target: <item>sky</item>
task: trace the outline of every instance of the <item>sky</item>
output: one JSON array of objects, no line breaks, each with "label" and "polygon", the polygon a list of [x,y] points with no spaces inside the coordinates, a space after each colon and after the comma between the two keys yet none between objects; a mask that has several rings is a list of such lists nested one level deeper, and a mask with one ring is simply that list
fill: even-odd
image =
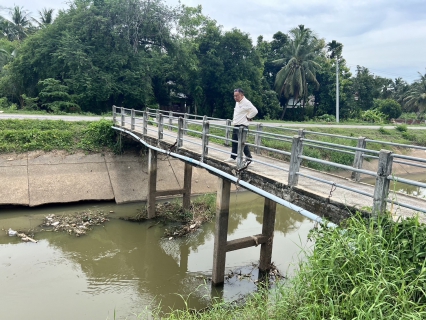
[{"label": "sky", "polygon": [[[286,33],[291,29],[302,24],[314,31],[319,37],[323,38],[328,42],[335,40],[344,44],[343,56],[353,72],[357,65],[366,67],[375,75],[394,79],[400,77],[411,83],[419,78],[418,72],[426,74],[426,0],[180,0],[182,4],[189,6],[202,5],[204,14],[217,21],[225,31],[236,28],[251,35],[254,45],[258,36],[262,35],[265,40],[271,40],[274,33],[280,31]],[[14,4],[23,7],[37,17],[37,12],[43,8],[66,9],[68,0],[0,0],[0,8],[9,7]],[[162,0],[167,4],[173,6],[178,4],[179,0]],[[2,10],[0,14],[7,15],[7,10]]]}]

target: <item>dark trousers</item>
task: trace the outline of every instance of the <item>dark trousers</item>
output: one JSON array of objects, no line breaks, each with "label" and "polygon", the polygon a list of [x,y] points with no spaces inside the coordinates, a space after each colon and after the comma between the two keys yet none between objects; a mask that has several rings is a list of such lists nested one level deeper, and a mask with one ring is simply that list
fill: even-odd
[{"label": "dark trousers", "polygon": [[[238,138],[239,132],[239,127],[241,126],[234,126],[232,134],[232,153],[231,158],[236,159],[236,155],[233,154],[237,154],[238,146],[238,142],[234,142],[234,140],[237,141],[239,140],[239,136]],[[250,151],[247,145],[245,145],[243,151],[245,156],[249,158],[252,158]],[[242,127],[247,128],[246,126],[241,125]]]}]

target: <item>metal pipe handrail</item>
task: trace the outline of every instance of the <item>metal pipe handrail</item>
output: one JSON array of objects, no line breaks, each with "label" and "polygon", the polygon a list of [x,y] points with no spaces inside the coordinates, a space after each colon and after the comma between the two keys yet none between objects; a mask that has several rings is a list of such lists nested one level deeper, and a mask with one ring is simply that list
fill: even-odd
[{"label": "metal pipe handrail", "polygon": [[377,176],[377,173],[376,173],[372,171],[362,169],[358,169],[353,167],[332,162],[328,161],[301,155],[302,156],[299,156],[300,159],[304,159],[310,161],[316,162],[336,167],[343,169],[361,173],[373,176]]},{"label": "metal pipe handrail", "polygon": [[361,148],[354,147],[341,145],[325,142],[314,140],[304,138],[300,139],[303,141],[310,142],[315,144],[326,145],[331,146],[338,147],[351,150],[367,152],[375,154],[380,154],[380,151],[373,150]]},{"label": "metal pipe handrail", "polygon": [[309,179],[315,180],[321,182],[331,185],[350,191],[366,196],[373,198],[374,197],[372,194],[356,189],[352,188],[336,183],[323,179],[298,172],[297,175],[305,177]]},{"label": "metal pipe handrail", "polygon": [[121,128],[112,127],[113,129],[121,131],[133,136],[137,140],[146,146],[158,152],[163,153],[168,155],[182,160],[195,165],[196,166],[202,167],[214,173],[242,186],[244,188],[252,191],[281,205],[282,205],[306,217],[323,225],[330,227],[336,228],[338,226],[335,224],[327,221],[323,219],[317,215],[276,196],[269,193],[259,188],[254,186],[247,182],[224,172],[212,166],[206,164],[200,161],[195,160],[189,157],[183,156],[173,152],[167,151],[157,147],[150,145],[141,139],[141,138],[129,131]]},{"label": "metal pipe handrail", "polygon": [[[334,151],[338,152],[343,153],[354,155],[356,153],[354,152],[344,150],[336,149],[325,147],[321,147],[321,149],[330,150],[330,151]],[[319,146],[313,145],[315,144],[305,143],[304,146],[308,146],[317,147]]]},{"label": "metal pipe handrail", "polygon": [[255,144],[246,143],[246,145],[254,147],[257,147],[263,150],[271,151],[274,152],[285,155],[290,156],[291,154],[291,152],[283,151],[284,150],[275,149],[267,147],[254,145]]},{"label": "metal pipe handrail", "polygon": [[399,206],[403,207],[416,211],[424,213],[426,213],[426,209],[414,206],[404,203],[400,202],[396,200],[388,199],[386,199],[386,202],[389,203],[397,204]]},{"label": "metal pipe handrail", "polygon": [[310,131],[304,131],[305,134],[310,134],[326,136],[340,138],[352,140],[358,140],[358,138],[346,136],[330,134],[326,133]]},{"label": "metal pipe handrail", "polygon": [[397,182],[403,183],[416,186],[419,187],[426,188],[426,183],[418,182],[413,180],[407,179],[402,178],[391,175],[390,174],[387,178],[387,179],[392,181]]},{"label": "metal pipe handrail", "polygon": [[426,163],[426,159],[416,157],[412,157],[398,154],[392,154],[392,157],[396,158],[400,158],[402,159],[416,161]]},{"label": "metal pipe handrail", "polygon": [[398,146],[408,148],[418,149],[422,150],[426,150],[426,147],[417,146],[413,145],[408,145],[396,143],[388,142],[384,141],[380,141],[376,140],[366,139],[366,142],[377,143],[388,145]]}]

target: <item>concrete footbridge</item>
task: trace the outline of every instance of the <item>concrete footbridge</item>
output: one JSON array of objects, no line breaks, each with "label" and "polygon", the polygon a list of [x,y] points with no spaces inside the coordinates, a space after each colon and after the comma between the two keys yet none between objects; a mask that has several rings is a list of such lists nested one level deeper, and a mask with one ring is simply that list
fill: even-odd
[{"label": "concrete footbridge", "polygon": [[[158,196],[183,195],[183,208],[189,208],[190,202],[192,166],[201,167],[218,177],[216,226],[213,273],[212,282],[216,285],[223,284],[224,277],[226,252],[261,244],[260,262],[259,267],[260,271],[268,271],[271,262],[272,244],[276,207],[277,203],[287,207],[319,223],[335,227],[340,220],[358,210],[376,216],[387,210],[396,216],[409,216],[419,212],[426,213],[425,199],[391,191],[390,185],[394,182],[399,182],[422,188],[426,187],[425,183],[398,177],[393,174],[394,166],[412,166],[424,171],[426,159],[398,154],[391,151],[393,145],[403,148],[426,150],[426,148],[370,140],[363,137],[358,138],[335,136],[341,138],[347,138],[349,143],[344,145],[305,138],[313,133],[303,129],[277,128],[257,124],[248,129],[240,128],[236,159],[234,163],[225,161],[231,154],[231,133],[233,128],[228,120],[149,109],[143,111],[121,108],[113,106],[113,128],[118,131],[142,143],[149,148],[148,161],[148,189],[147,206],[149,219],[155,216],[155,201]],[[229,212],[229,202],[232,183],[263,196],[265,200],[264,207],[264,220],[261,234],[227,242],[227,231]],[[181,160],[185,163],[184,170],[184,185],[182,189],[156,191],[158,152]],[[334,152],[353,155],[353,166],[346,165],[304,155],[304,146],[329,149]],[[347,172],[346,176],[310,169],[302,164],[308,162],[336,168],[341,172]],[[377,161],[377,167],[375,171],[363,169],[363,161],[366,157]],[[388,144],[388,149],[377,150],[365,148],[367,143],[375,143]],[[255,155],[251,161],[244,160],[243,149],[245,145],[249,146]],[[361,175],[374,177],[375,185],[360,182]]]}]

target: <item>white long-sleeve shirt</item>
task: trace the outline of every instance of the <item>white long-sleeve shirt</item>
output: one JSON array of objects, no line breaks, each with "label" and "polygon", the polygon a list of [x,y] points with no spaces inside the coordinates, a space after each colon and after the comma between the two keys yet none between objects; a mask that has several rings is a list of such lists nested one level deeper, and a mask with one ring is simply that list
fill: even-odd
[{"label": "white long-sleeve shirt", "polygon": [[257,109],[247,98],[243,97],[243,98],[240,102],[236,102],[235,108],[234,109],[233,120],[232,124],[235,126],[236,125],[243,125],[248,126],[249,122],[247,118],[251,119],[257,115],[258,111]]}]

